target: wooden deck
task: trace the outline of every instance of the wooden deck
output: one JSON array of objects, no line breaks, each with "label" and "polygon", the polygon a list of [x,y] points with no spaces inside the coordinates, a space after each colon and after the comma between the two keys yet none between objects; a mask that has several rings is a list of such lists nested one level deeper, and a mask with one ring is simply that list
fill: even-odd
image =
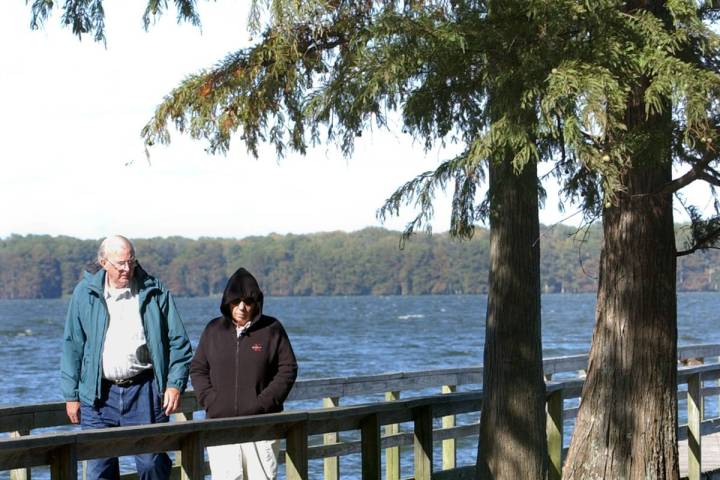
[{"label": "wooden deck", "polygon": [[[456,466],[456,439],[477,436],[477,421],[455,425],[454,415],[479,412],[482,400],[482,391],[475,388],[457,394],[457,386],[477,386],[482,380],[482,367],[404,372],[360,377],[305,380],[297,382],[289,400],[322,400],[323,409],[291,410],[280,414],[212,420],[191,420],[198,406],[191,392],[185,392],[181,421],[157,425],[56,433],[34,433],[36,429],[66,425],[65,405],[61,402],[0,408],[0,432],[9,432],[13,438],[0,439],[0,470],[12,470],[11,479],[25,479],[30,467],[50,465],[52,480],[75,480],[79,461],[111,454],[120,456],[153,451],[177,451],[179,477],[185,480],[202,478],[207,468],[203,453],[205,446],[248,441],[285,438],[285,467],[287,480],[309,480],[308,459],[324,459],[323,479],[339,480],[339,457],[351,454],[361,454],[363,479],[375,479],[381,476],[381,454],[387,459],[384,478],[400,480],[400,445],[414,458],[414,479],[423,480],[472,479],[473,465]],[[677,377],[681,399],[686,395],[687,424],[678,429],[682,475],[692,480],[720,479],[720,474],[709,476],[703,473],[720,469],[720,416],[716,406],[720,391],[720,345],[697,345],[678,348],[680,366]],[[587,355],[545,359],[548,422],[549,480],[559,480],[564,442],[563,420],[572,419],[577,413],[577,408],[564,408],[564,400],[579,399],[584,379],[583,371],[587,363]],[[383,394],[387,402],[342,406],[340,398]],[[440,470],[433,471],[433,442],[442,442],[442,464]],[[338,438],[337,432],[357,431],[360,438]],[[411,431],[397,432],[398,423],[412,423]],[[413,396],[428,389],[444,395]],[[703,449],[688,449],[688,438]],[[703,418],[703,409],[707,404],[712,418]]]},{"label": "wooden deck", "polygon": [[[705,472],[720,470],[720,432],[713,434],[703,436],[701,445],[702,453],[702,471]],[[687,478],[688,474],[688,441],[684,440],[678,443],[679,451],[681,478]],[[716,476],[720,479],[720,471]]]}]

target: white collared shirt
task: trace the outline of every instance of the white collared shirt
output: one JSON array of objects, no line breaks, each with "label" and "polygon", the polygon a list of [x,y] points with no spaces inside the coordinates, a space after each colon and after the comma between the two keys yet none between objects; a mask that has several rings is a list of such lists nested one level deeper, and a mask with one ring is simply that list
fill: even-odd
[{"label": "white collared shirt", "polygon": [[139,299],[137,293],[130,288],[114,288],[106,282],[104,296],[108,311],[108,326],[105,336],[102,359],[103,373],[104,378],[111,380],[119,380],[132,377],[145,370],[152,367],[146,343],[145,334],[139,309]]},{"label": "white collared shirt", "polygon": [[260,314],[258,314],[258,315],[248,322],[243,326],[242,327],[235,324],[236,328],[236,334],[238,338],[256,321],[257,321],[260,316]]}]

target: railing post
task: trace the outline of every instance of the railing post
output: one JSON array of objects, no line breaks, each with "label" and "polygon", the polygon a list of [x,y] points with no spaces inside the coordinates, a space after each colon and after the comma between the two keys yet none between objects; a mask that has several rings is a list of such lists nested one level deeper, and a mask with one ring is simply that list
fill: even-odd
[{"label": "railing post", "polygon": [[379,420],[377,414],[372,414],[361,420],[361,448],[362,480],[380,480],[381,476],[381,460],[380,437],[380,429]]},{"label": "railing post", "polygon": [[204,455],[204,434],[201,432],[194,432],[185,437],[181,443],[181,480],[204,479],[205,464]]},{"label": "railing post", "polygon": [[291,427],[286,434],[286,480],[308,480],[308,449],[307,426],[307,422],[299,422]]},{"label": "railing post", "polygon": [[[31,480],[31,468],[21,468],[17,469],[11,470],[10,475],[10,480]],[[26,435],[31,434],[29,429],[19,431],[11,432],[10,437],[13,438],[19,438]]]},{"label": "railing post", "polygon": [[432,435],[433,431],[432,418],[432,410],[430,406],[413,408],[414,430],[414,480],[431,480],[433,465],[433,448]]},{"label": "railing post", "polygon": [[[172,415],[173,421],[183,421],[192,420],[193,416],[193,412],[183,413],[185,412],[179,412]],[[182,472],[182,451],[175,451],[175,458],[173,468],[176,466],[180,466]],[[83,480],[85,480],[85,466],[84,464],[83,476]]]},{"label": "railing post", "polygon": [[[386,480],[400,480],[400,459],[401,451],[399,446],[385,449],[386,471]],[[399,424],[389,424],[384,427],[385,436],[399,433]],[[385,393],[385,401],[396,401],[400,399],[400,391],[391,391]]]},{"label": "railing post", "polygon": [[[340,476],[340,472],[339,457],[326,457],[324,460],[324,480],[338,480]],[[323,444],[327,445],[337,443],[339,440],[339,432],[331,432],[323,435]],[[327,397],[323,399],[323,408],[339,407],[339,397]]]},{"label": "railing post", "polygon": [[687,404],[688,428],[688,480],[700,480],[702,459],[701,458],[701,429],[703,413],[702,392],[702,380],[700,372],[689,376],[688,381]]},{"label": "railing post", "polygon": [[[454,469],[456,465],[456,440],[452,437],[451,439],[442,440],[442,470]],[[451,415],[442,417],[442,428],[451,428],[455,426],[455,415]],[[455,385],[444,385],[442,388],[442,394],[454,393],[457,389]]]},{"label": "railing post", "polygon": [[[720,395],[718,395],[716,399],[716,409],[714,413],[714,416],[720,416]],[[720,386],[720,379],[718,379],[716,383],[716,386]],[[720,356],[716,358],[716,362],[720,363]]]},{"label": "railing post", "polygon": [[51,455],[50,471],[51,471],[51,480],[77,480],[78,477],[77,472],[78,463],[75,445],[65,445],[56,449]]},{"label": "railing post", "polygon": [[546,430],[549,461],[548,464],[548,480],[560,480],[562,471],[563,428],[563,393],[561,389],[548,394],[546,401]]}]

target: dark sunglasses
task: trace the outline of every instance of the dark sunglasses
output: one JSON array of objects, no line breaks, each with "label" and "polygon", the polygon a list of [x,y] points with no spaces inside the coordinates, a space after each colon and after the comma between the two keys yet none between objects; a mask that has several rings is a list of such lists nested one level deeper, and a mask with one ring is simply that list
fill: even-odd
[{"label": "dark sunglasses", "polygon": [[241,302],[248,306],[254,306],[257,302],[257,300],[251,297],[246,297],[248,298],[240,298],[233,302],[234,305],[239,305]]}]

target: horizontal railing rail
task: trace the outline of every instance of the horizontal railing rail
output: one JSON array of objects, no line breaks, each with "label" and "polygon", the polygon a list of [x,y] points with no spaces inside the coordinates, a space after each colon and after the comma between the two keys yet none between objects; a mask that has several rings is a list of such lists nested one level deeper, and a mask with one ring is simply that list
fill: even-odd
[{"label": "horizontal railing rail", "polygon": [[[483,366],[471,367],[424,371],[394,373],[353,377],[341,377],[301,380],[296,383],[288,399],[290,401],[345,397],[355,395],[365,395],[395,391],[417,390],[445,385],[463,385],[482,384]],[[0,432],[8,432],[68,425],[64,402],[46,403],[0,407]],[[588,355],[567,356],[544,359],[544,371],[547,377],[566,372],[581,371],[587,367]],[[682,346],[678,350],[679,360],[713,357],[720,357],[720,344]],[[186,391],[182,399],[182,413],[191,413],[200,409],[192,391]]]},{"label": "horizontal railing rail", "polygon": [[187,478],[200,478],[198,467],[204,469],[204,456],[201,450],[207,446],[282,438],[286,439],[286,468],[290,468],[288,479],[307,478],[307,435],[321,434],[333,431],[359,430],[361,434],[361,449],[363,453],[363,476],[367,478],[367,470],[379,470],[380,426],[392,423],[415,422],[414,441],[419,442],[422,452],[420,461],[432,460],[432,448],[427,448],[432,439],[432,419],[436,417],[478,411],[482,397],[481,392],[466,392],[437,396],[422,397],[391,402],[223,419],[197,420],[140,426],[32,435],[23,438],[0,441],[0,471],[20,467],[50,465],[52,478],[77,479],[77,463],[82,460],[112,455],[130,455],[148,452],[177,450],[182,452],[182,469]]},{"label": "horizontal railing rail", "polygon": [[[322,400],[328,408],[287,412],[261,416],[211,420],[191,420],[158,425],[28,435],[32,429],[66,425],[65,406],[62,402],[0,408],[0,430],[13,433],[12,438],[0,441],[0,469],[14,469],[13,478],[27,478],[28,467],[50,465],[52,478],[73,478],[79,461],[109,455],[117,456],[156,451],[179,451],[179,468],[183,478],[201,478],[206,470],[203,454],[204,446],[283,437],[287,442],[284,457],[288,479],[307,478],[307,460],[314,458],[325,458],[325,479],[339,478],[338,457],[361,452],[363,478],[376,478],[369,473],[380,471],[380,449],[385,449],[387,478],[399,478],[399,448],[412,444],[416,454],[415,478],[448,478],[452,471],[460,478],[468,474],[472,466],[458,468],[455,462],[456,439],[478,434],[478,423],[455,426],[455,415],[480,411],[482,396],[480,389],[456,394],[457,385],[480,385],[482,378],[482,366],[417,372],[406,372],[358,377],[303,380],[298,382],[290,396],[291,400]],[[688,424],[679,428],[679,439],[688,439],[693,446],[700,445],[702,436],[720,431],[720,418],[702,420],[703,397],[720,394],[720,388],[715,386],[703,387],[703,381],[720,379],[720,363],[701,364],[705,358],[720,357],[720,345],[696,345],[679,348],[678,385],[687,385],[688,405]],[[563,452],[563,421],[576,416],[577,408],[564,409],[564,400],[579,398],[584,380],[583,376],[557,381],[549,380],[557,374],[582,372],[586,367],[587,355],[545,359],[544,366],[547,382],[548,440],[551,470],[549,478],[559,478]],[[339,406],[340,397],[383,393],[389,401],[353,406]],[[442,441],[443,473],[432,472],[432,441]],[[400,400],[400,391],[423,390],[440,387],[445,394],[419,397]],[[700,449],[691,447],[689,455],[689,478],[700,471]],[[198,406],[191,394],[186,392],[183,403],[184,417],[189,419]],[[360,430],[361,440],[339,441],[338,431]],[[308,435],[324,435],[324,445],[308,445]],[[400,432],[398,423],[413,422],[413,432]],[[442,417],[442,428],[433,430],[432,418]]]}]

